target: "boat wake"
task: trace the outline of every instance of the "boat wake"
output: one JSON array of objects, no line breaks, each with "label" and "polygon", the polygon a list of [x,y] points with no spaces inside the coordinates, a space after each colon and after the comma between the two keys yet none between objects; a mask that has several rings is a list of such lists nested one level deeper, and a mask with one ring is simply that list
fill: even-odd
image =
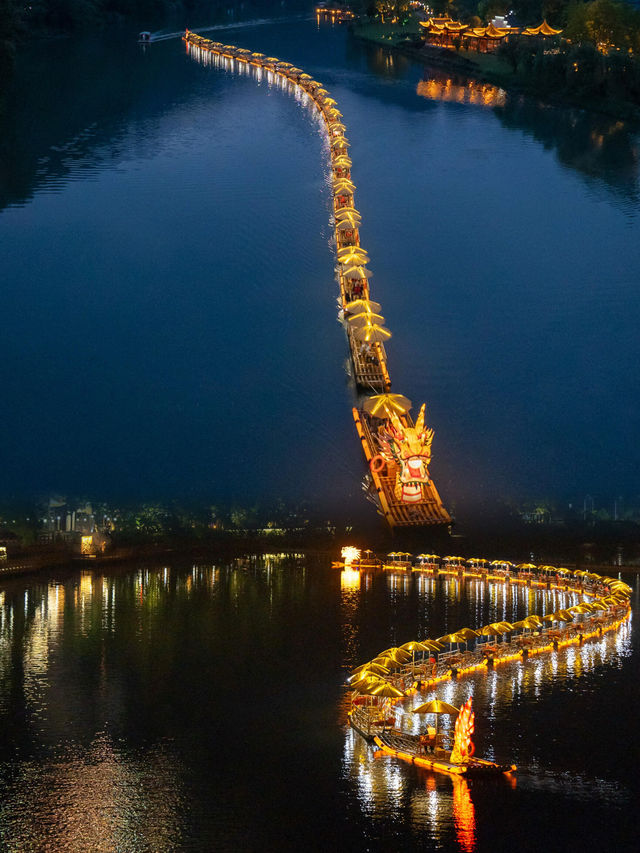
[{"label": "boat wake", "polygon": [[[299,15],[276,18],[259,18],[245,21],[214,25],[207,27],[199,27],[197,32],[207,32],[224,31],[248,27],[253,27],[274,24],[280,24],[284,22],[298,20],[306,16]],[[182,30],[170,33],[166,33],[159,31],[151,34],[150,42],[153,43],[170,40],[184,37],[184,27]]]}]

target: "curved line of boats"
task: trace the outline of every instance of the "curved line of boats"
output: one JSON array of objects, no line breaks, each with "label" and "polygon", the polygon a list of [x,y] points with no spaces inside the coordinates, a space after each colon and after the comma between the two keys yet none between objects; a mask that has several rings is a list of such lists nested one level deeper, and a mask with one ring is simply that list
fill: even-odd
[{"label": "curved line of boats", "polygon": [[[238,63],[240,68],[250,66],[264,70],[298,87],[315,107],[323,121],[328,139],[331,160],[333,205],[333,226],[337,250],[337,273],[340,291],[340,304],[350,351],[356,385],[369,394],[389,391],[391,384],[384,341],[392,335],[382,324],[385,320],[379,313],[381,305],[371,301],[369,255],[360,245],[361,214],[354,208],[355,186],[351,179],[352,161],[348,154],[349,143],[345,135],[346,128],[336,102],[322,85],[301,69],[277,58],[208,39],[186,30],[183,38],[189,51],[193,49],[202,51],[201,56],[214,55]],[[395,463],[387,462],[384,473],[372,472],[366,484],[366,492],[390,526],[416,526],[451,523],[451,518],[444,507],[432,479],[425,484],[422,501],[408,505],[397,499],[395,493],[397,470]],[[352,412],[367,463],[379,453],[376,428],[365,411],[354,408]],[[400,416],[406,426],[414,426],[408,412]]]},{"label": "curved line of boats", "polygon": [[[293,64],[246,49],[213,41],[186,30],[184,39],[188,46],[194,46],[207,53],[213,53],[225,58],[266,70],[291,82],[305,92],[324,122],[331,154],[334,227],[338,260],[338,273],[343,311],[353,296],[364,302],[370,302],[369,278],[372,274],[366,266],[369,262],[368,253],[360,247],[361,214],[354,208],[355,186],[351,179],[351,160],[347,151],[350,144],[345,135],[346,128],[336,102],[322,84]],[[383,340],[391,336],[376,320],[379,316],[376,312],[362,311],[363,321],[355,324],[347,323],[347,334],[355,371],[356,383],[368,390],[387,390],[391,384]],[[362,331],[363,326],[373,327],[373,331]]]},{"label": "curved line of boats", "polygon": [[392,553],[387,561],[370,558],[333,564],[352,571],[379,568],[416,571],[435,577],[443,575],[481,579],[490,582],[512,583],[583,595],[584,601],[543,616],[532,614],[514,623],[495,622],[478,629],[463,628],[438,638],[413,640],[381,652],[373,659],[355,668],[349,679],[350,699],[349,722],[354,729],[378,746],[383,753],[441,772],[455,775],[511,772],[516,767],[473,758],[461,763],[451,762],[449,752],[439,743],[429,756],[424,749],[424,739],[395,729],[389,707],[420,691],[432,691],[441,683],[491,667],[518,661],[602,637],[605,633],[616,630],[631,617],[631,587],[619,579],[587,571],[528,564],[515,565],[507,561],[468,560],[458,557],[439,558],[435,555],[421,555],[416,564],[400,558],[411,556],[403,553]]}]

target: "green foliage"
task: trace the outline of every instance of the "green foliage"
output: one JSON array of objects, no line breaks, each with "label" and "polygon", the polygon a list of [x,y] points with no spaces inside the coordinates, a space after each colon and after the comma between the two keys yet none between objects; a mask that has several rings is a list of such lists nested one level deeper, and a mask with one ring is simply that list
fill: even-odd
[{"label": "green foliage", "polygon": [[566,28],[564,35],[573,42],[588,42],[605,50],[616,48],[626,50],[640,51],[640,12],[628,3],[617,0],[595,0],[587,3],[573,3],[568,7]]}]

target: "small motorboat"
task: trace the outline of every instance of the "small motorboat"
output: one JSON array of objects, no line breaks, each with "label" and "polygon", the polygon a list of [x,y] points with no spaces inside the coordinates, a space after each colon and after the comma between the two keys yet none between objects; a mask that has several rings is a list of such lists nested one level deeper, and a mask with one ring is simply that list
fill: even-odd
[{"label": "small motorboat", "polygon": [[143,31],[139,33],[138,39],[138,43],[147,44],[151,42],[151,32],[147,31]]}]

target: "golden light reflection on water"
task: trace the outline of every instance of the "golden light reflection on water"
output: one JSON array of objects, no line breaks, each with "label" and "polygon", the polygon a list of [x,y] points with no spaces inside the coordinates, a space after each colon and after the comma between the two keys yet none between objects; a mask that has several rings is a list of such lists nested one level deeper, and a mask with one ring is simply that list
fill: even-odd
[{"label": "golden light reflection on water", "polygon": [[464,779],[455,776],[452,780],[453,788],[453,816],[459,848],[466,853],[470,853],[475,849],[476,837],[476,824],[475,811],[468,784]]},{"label": "golden light reflection on water", "polygon": [[476,816],[470,788],[465,779],[456,779],[415,768],[408,770],[401,762],[375,751],[352,729],[346,735],[345,762],[349,767],[362,811],[372,819],[385,816],[403,820],[407,812],[415,829],[435,842],[438,848],[471,851],[475,849],[476,837]]},{"label": "golden light reflection on water", "polygon": [[[577,645],[566,646],[528,659],[508,662],[439,684],[436,690],[422,691],[395,705],[393,711],[396,728],[416,735],[424,730],[425,720],[412,709],[436,696],[458,708],[471,695],[481,720],[477,737],[478,755],[497,762],[525,761],[534,766],[542,760],[535,743],[529,741],[529,732],[512,723],[505,729],[504,722],[509,719],[512,708],[548,700],[555,684],[567,685],[561,690],[582,695],[577,682],[606,668],[631,654],[631,620],[615,631]],[[345,735],[344,766],[355,787],[364,813],[382,818],[395,810],[399,820],[407,804],[398,791],[409,792],[411,818],[415,828],[429,833],[439,845],[467,852],[475,850],[477,842],[477,818],[472,789],[464,780],[436,777],[375,751],[359,734],[348,728]],[[502,619],[513,622],[531,612],[543,615],[579,602],[582,597],[579,593],[529,587],[517,584],[488,584],[478,580],[449,577],[436,579],[419,573],[387,572],[375,580],[385,585],[389,600],[397,604],[402,597],[432,602],[434,598],[446,602],[446,610],[453,612],[461,600],[466,600],[476,615],[472,627]],[[440,717],[440,732],[452,735],[452,718]],[[441,615],[450,631],[463,626],[453,623],[451,615]],[[516,776],[496,782],[516,788],[518,781]],[[398,642],[414,639],[397,626]],[[427,623],[418,632],[423,637],[434,636]]]},{"label": "golden light reflection on water", "polygon": [[360,573],[358,570],[348,569],[344,568],[341,573],[341,590],[358,590],[360,587]]},{"label": "golden light reflection on water", "polygon": [[506,92],[499,87],[473,80],[462,81],[451,77],[433,77],[419,82],[417,86],[417,94],[430,100],[473,105],[484,107],[504,106],[506,102]]},{"label": "golden light reflection on water", "polygon": [[3,815],[11,815],[0,830],[2,849],[19,851],[34,850],[51,850],[78,853],[109,851],[162,850],[179,849],[181,815],[188,806],[182,789],[180,763],[166,746],[157,746],[138,756],[120,753],[106,734],[100,733],[86,749],[73,745],[67,746],[44,767],[28,762],[22,763],[19,773],[5,792],[2,807]]}]

